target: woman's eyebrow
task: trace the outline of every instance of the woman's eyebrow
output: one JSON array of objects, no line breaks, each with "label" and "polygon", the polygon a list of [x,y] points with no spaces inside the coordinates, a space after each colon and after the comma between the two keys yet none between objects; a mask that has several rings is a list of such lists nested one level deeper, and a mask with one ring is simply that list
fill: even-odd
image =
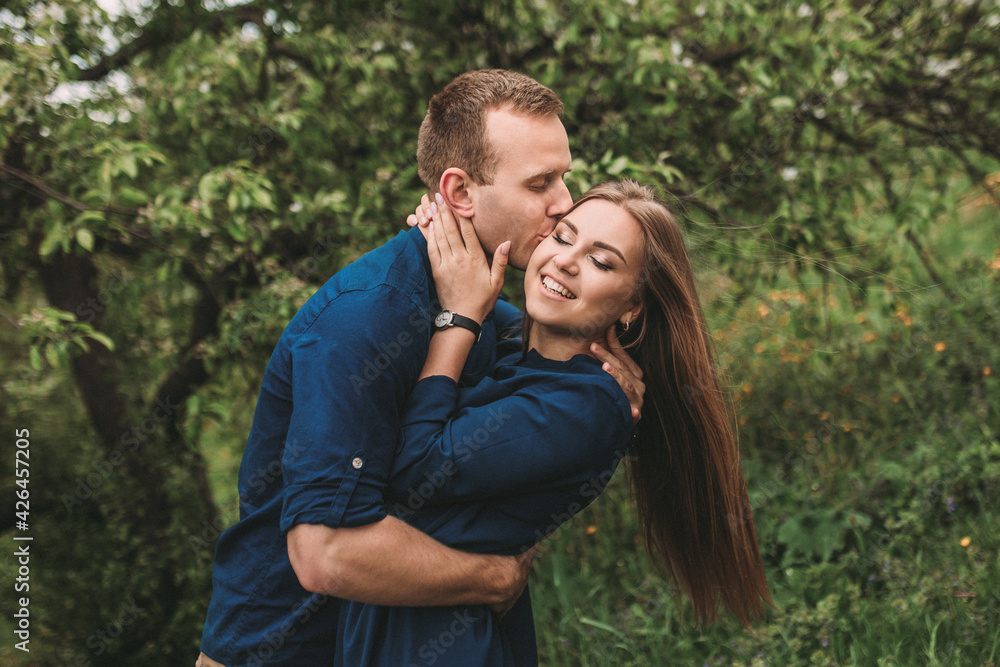
[{"label": "woman's eyebrow", "polygon": [[627,260],[625,260],[624,256],[618,249],[611,245],[600,241],[596,241],[592,244],[596,247],[602,248],[610,251],[614,253],[619,256],[627,266]]},{"label": "woman's eyebrow", "polygon": [[[594,241],[592,244],[593,246],[608,250],[619,256],[626,265],[628,264],[622,252],[612,245],[599,241]],[[575,234],[579,234],[578,230],[574,224],[568,219],[564,217],[558,221],[561,224],[565,224]]]}]

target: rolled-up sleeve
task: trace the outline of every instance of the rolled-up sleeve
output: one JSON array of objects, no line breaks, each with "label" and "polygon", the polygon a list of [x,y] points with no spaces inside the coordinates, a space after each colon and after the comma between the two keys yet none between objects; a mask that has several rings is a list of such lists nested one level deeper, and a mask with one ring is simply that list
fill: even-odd
[{"label": "rolled-up sleeve", "polygon": [[332,300],[290,347],[293,408],[282,462],[285,487],[280,529],[287,530],[298,523],[321,524],[332,527],[368,525],[385,517],[389,509],[384,496],[399,433],[399,419],[408,389],[415,382],[427,352],[427,324],[417,305],[393,289],[383,286],[376,289],[347,292]]},{"label": "rolled-up sleeve", "polygon": [[486,500],[563,482],[607,467],[609,451],[623,449],[632,426],[628,401],[611,378],[568,375],[555,381],[527,385],[514,393],[478,407],[457,408],[459,389],[453,380],[438,376],[421,379],[410,396],[403,414],[402,430],[404,441],[392,468],[392,494],[399,499],[432,479],[436,489],[432,496],[424,495],[428,506],[466,500]]}]

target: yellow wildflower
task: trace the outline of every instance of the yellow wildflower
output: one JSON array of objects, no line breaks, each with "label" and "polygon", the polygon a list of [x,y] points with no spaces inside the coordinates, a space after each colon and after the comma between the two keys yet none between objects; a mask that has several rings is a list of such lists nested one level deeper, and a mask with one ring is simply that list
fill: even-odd
[{"label": "yellow wildflower", "polygon": [[971,543],[971,538],[967,536],[966,537],[961,538],[960,543],[962,547],[968,547]]},{"label": "yellow wildflower", "polygon": [[947,347],[945,342],[939,341],[934,344],[934,351],[939,353],[945,351]]}]

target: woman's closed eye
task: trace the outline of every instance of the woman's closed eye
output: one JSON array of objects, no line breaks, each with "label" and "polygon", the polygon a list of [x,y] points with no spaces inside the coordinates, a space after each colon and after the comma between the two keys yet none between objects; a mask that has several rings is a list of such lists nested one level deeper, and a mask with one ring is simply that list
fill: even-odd
[{"label": "woman's closed eye", "polygon": [[[592,255],[588,255],[589,258],[594,265],[600,270],[605,271],[609,271],[613,270],[613,266]],[[565,246],[569,246],[573,245],[572,241],[560,234],[555,234],[551,237],[559,244]]]},{"label": "woman's closed eye", "polygon": [[590,258],[597,268],[603,271],[610,271],[614,268],[612,266],[604,263],[597,258],[592,255],[591,254]]}]

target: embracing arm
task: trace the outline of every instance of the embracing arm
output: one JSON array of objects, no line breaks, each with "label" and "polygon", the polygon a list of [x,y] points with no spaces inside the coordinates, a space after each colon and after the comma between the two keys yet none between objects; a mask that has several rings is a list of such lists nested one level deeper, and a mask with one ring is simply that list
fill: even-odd
[{"label": "embracing arm", "polygon": [[[395,517],[387,516],[376,522],[360,526],[331,528],[321,524],[300,523],[289,529],[287,537],[289,559],[301,585],[309,591],[367,603],[401,606],[488,604],[501,614],[516,601],[526,584],[535,550],[513,557],[472,554],[451,549]],[[458,376],[473,342],[474,334],[464,329],[454,328],[437,333],[432,339],[424,371]]]},{"label": "embracing arm", "polygon": [[[296,503],[286,501],[283,523],[287,533],[289,560],[305,589],[368,603],[415,606],[470,603],[489,604],[500,613],[513,604],[525,586],[534,551],[513,558],[455,552],[375,506],[381,495],[376,485],[366,483],[361,471],[377,466],[377,483],[384,484],[388,469],[384,444],[375,451],[357,448],[348,467],[340,461],[338,474],[344,479],[338,486],[332,507],[337,508],[340,496],[366,498],[367,511],[351,516],[352,521],[330,520],[335,511],[324,514],[309,511],[297,512]],[[428,256],[434,269],[437,292],[443,306],[481,322],[493,307],[502,284],[508,244],[499,247],[491,270],[468,220],[457,226],[447,210],[428,240]],[[454,327],[433,334],[420,378],[431,374],[458,378],[476,337],[470,330]],[[362,393],[370,400],[326,407],[320,421],[335,409],[343,413],[339,425],[358,424],[367,435],[387,428],[397,433],[398,418],[384,419],[393,411],[383,409],[383,418],[376,414],[366,415],[362,406],[381,394],[377,385],[385,379],[380,372]],[[370,346],[366,353],[351,355],[355,362],[372,353],[376,340],[363,340],[352,345]],[[317,473],[297,465],[306,488]],[[318,415],[314,412],[305,416],[303,430],[312,429]],[[305,373],[320,360],[313,354],[304,357]],[[350,395],[340,391],[325,391],[321,395],[339,397]],[[342,377],[350,370],[326,363]],[[351,341],[350,337],[336,336],[324,339]],[[351,433],[340,433],[341,439],[349,442]],[[390,329],[375,338],[394,335]],[[352,321],[339,316],[336,321]]]},{"label": "embracing arm", "polygon": [[321,525],[299,524],[288,532],[288,551],[292,566],[302,586],[307,590],[340,598],[385,605],[411,606],[467,604],[487,604],[502,612],[516,601],[525,587],[535,550],[516,557],[471,554],[450,549],[400,520],[390,516],[378,522],[361,527],[332,529]]},{"label": "embracing arm", "polygon": [[[344,295],[330,305],[295,342],[289,355],[296,396],[280,468],[286,483],[281,523],[287,534],[288,556],[305,589],[366,602],[400,605],[489,604],[500,612],[516,600],[526,583],[531,554],[518,558],[489,557],[452,550],[387,514],[388,507],[383,494],[398,436],[399,387],[413,381],[419,371],[420,358],[410,361],[402,354],[377,374],[369,373],[365,362],[380,355],[385,343],[406,334],[415,342],[426,333],[426,325],[411,319],[391,291],[374,295]],[[385,322],[370,325],[363,337],[343,328],[364,320]],[[372,302],[385,306],[384,317],[371,317]],[[466,335],[472,340],[472,334],[458,328],[444,337]]]}]

